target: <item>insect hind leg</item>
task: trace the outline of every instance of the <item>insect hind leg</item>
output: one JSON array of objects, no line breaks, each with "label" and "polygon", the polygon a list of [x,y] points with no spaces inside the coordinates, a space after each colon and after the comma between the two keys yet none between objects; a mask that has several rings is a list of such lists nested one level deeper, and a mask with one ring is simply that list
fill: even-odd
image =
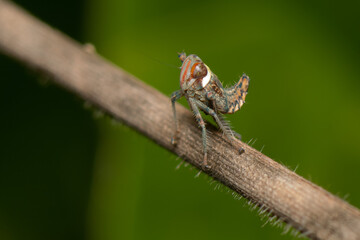
[{"label": "insect hind leg", "polygon": [[234,134],[230,127],[226,121],[222,116],[217,114],[214,110],[198,100],[196,100],[196,103],[199,108],[207,114],[211,115],[214,119],[220,128],[229,140],[231,140],[235,138]]},{"label": "insect hind leg", "polygon": [[235,132],[231,129],[231,127],[228,122],[224,117],[223,115],[219,114],[217,114],[217,115],[219,119],[222,123],[224,127],[224,129],[222,129],[222,130],[228,138],[229,139],[231,140],[235,138],[241,139],[241,135]]},{"label": "insect hind leg", "polygon": [[[229,140],[233,140],[237,138],[241,140],[241,135],[233,131],[232,131],[230,127],[226,121],[223,117],[223,116],[219,114],[219,115],[212,109],[200,101],[199,100],[195,100],[197,105],[201,110],[210,115],[214,118],[217,123],[222,131],[224,132],[226,136]],[[239,149],[239,154],[241,154],[245,152],[245,151],[241,146]]]}]

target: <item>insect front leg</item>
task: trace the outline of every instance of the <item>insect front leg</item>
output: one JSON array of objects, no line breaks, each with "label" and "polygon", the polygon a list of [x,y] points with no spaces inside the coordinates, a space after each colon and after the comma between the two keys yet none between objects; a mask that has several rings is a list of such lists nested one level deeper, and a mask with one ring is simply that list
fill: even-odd
[{"label": "insect front leg", "polygon": [[178,129],[178,123],[177,119],[176,114],[175,102],[183,96],[183,92],[182,90],[178,90],[178,91],[173,92],[171,96],[172,107],[174,120],[175,125],[174,126],[174,134],[172,138],[171,139],[171,143],[174,145],[176,145],[178,137],[179,132]]},{"label": "insect front leg", "polygon": [[196,103],[197,100],[196,100],[192,98],[188,98],[188,101],[192,110],[199,125],[202,129],[202,135],[204,154],[203,165],[206,167],[208,167],[207,162],[207,136],[205,124],[204,120],[203,120],[199,110]]}]

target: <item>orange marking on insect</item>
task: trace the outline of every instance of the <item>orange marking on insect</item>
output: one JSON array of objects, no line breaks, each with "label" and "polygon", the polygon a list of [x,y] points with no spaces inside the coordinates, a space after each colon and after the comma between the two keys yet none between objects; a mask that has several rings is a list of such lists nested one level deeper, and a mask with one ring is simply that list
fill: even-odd
[{"label": "orange marking on insect", "polygon": [[193,76],[193,74],[197,65],[201,64],[200,63],[197,63],[193,64],[193,65],[191,69],[191,73],[190,71],[192,78]]},{"label": "orange marking on insect", "polygon": [[181,83],[182,85],[185,80],[185,77],[186,75],[191,62],[191,60],[188,60],[187,64],[183,73],[181,81]]}]

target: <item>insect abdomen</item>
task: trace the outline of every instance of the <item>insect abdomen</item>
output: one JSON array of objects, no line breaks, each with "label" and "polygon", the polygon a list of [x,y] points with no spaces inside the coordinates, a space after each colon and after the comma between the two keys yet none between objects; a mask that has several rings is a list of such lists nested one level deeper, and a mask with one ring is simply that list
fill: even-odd
[{"label": "insect abdomen", "polygon": [[238,82],[232,87],[225,90],[227,94],[228,98],[228,108],[226,113],[230,114],[235,112],[241,108],[241,107],[245,102],[245,100],[247,93],[249,85],[250,79],[246,74],[243,74]]}]

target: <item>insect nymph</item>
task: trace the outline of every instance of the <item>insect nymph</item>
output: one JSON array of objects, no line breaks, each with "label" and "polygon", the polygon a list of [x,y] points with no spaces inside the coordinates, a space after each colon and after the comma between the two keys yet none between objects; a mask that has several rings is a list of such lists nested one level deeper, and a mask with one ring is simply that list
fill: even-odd
[{"label": "insect nymph", "polygon": [[217,77],[199,57],[193,54],[188,56],[184,53],[180,53],[179,57],[182,62],[180,77],[180,90],[173,92],[171,98],[175,124],[175,132],[172,138],[172,144],[176,145],[178,130],[178,125],[176,115],[175,102],[180,98],[185,96],[193,112],[198,123],[202,130],[202,136],[204,156],[203,165],[207,167],[207,134],[204,121],[200,113],[199,109],[213,117],[219,127],[230,140],[235,138],[234,134],[222,116],[222,114],[231,114],[240,109],[245,102],[250,79],[247,75],[243,74],[235,85],[229,88],[224,88],[222,84]]}]

